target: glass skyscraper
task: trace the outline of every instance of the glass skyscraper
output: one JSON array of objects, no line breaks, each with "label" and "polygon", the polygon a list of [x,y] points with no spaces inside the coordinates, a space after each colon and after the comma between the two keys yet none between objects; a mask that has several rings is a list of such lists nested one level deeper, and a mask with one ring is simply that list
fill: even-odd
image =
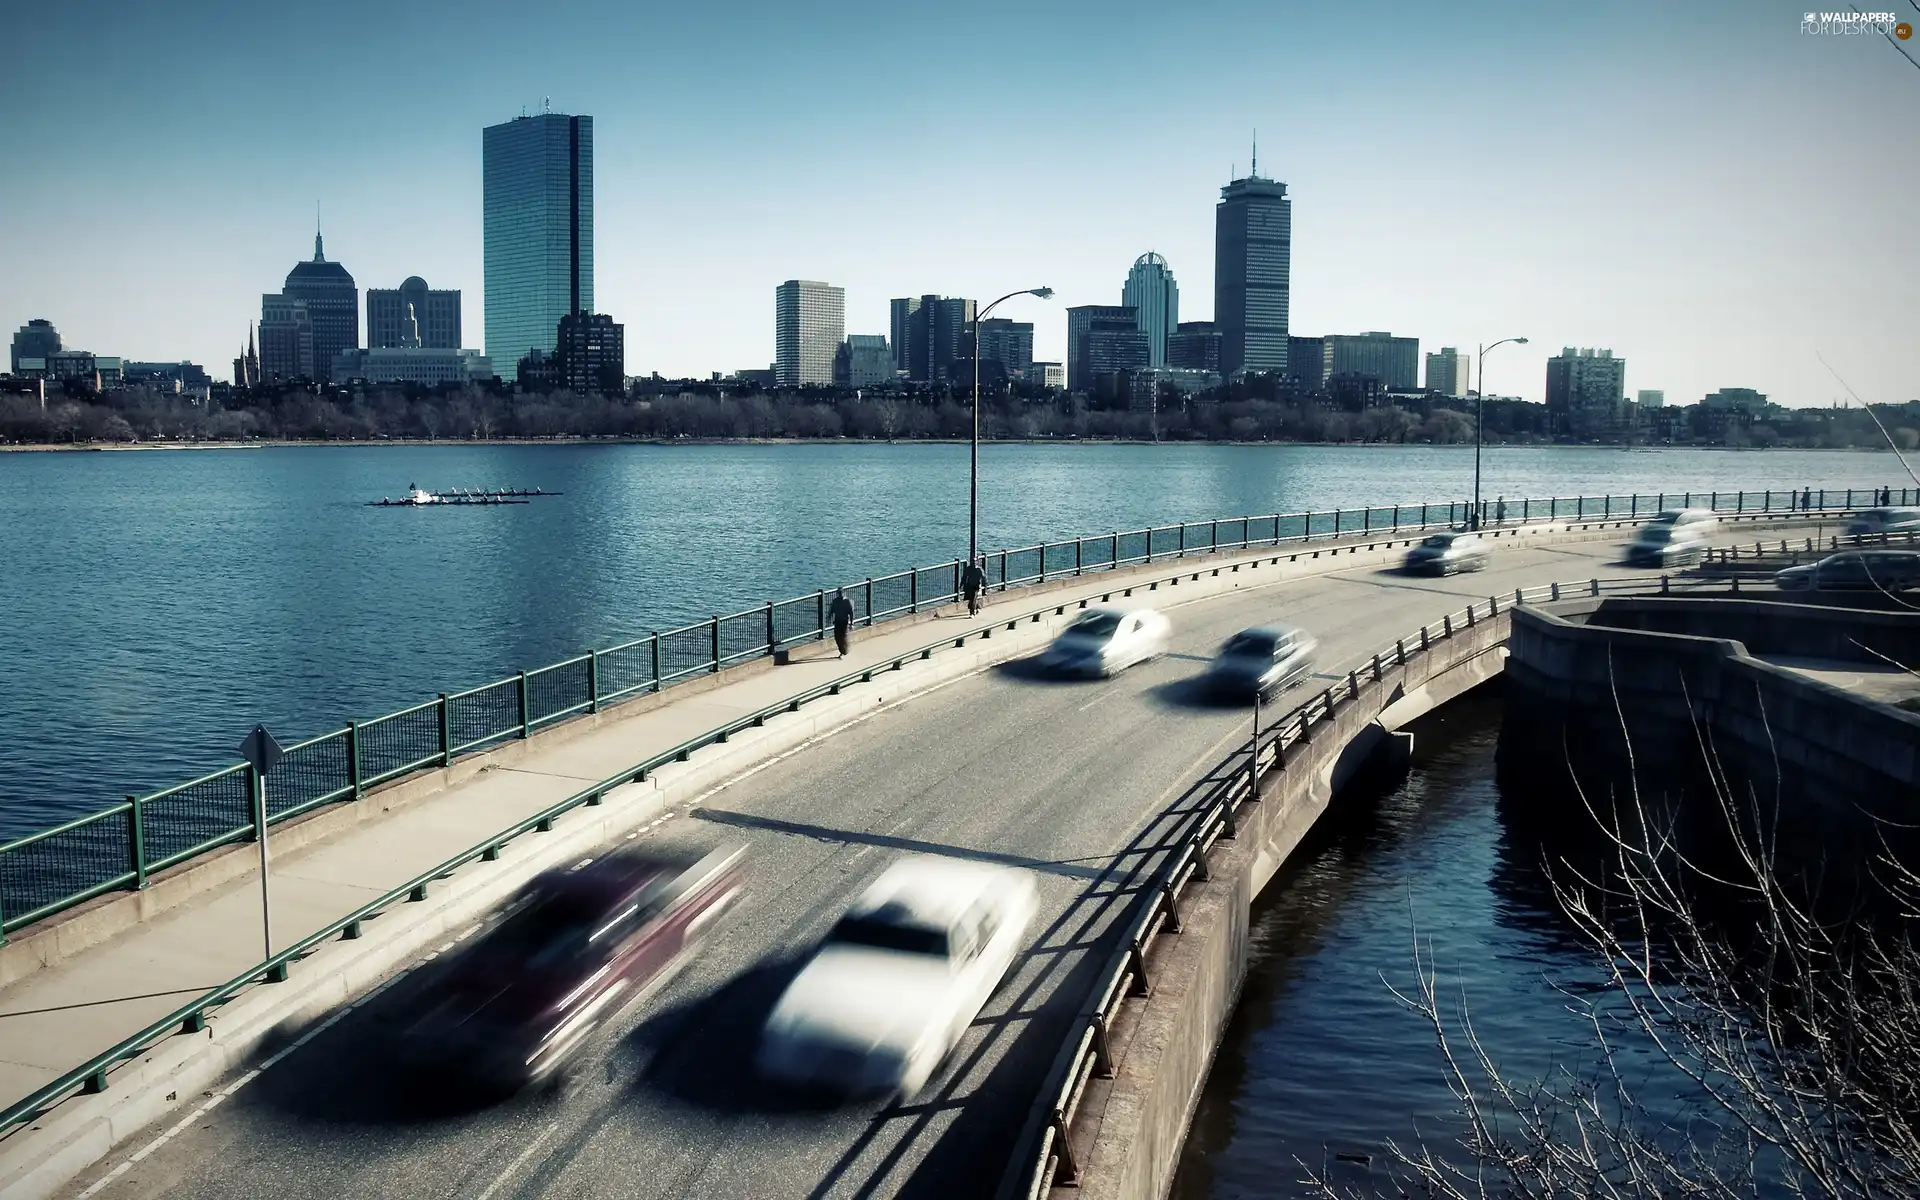
[{"label": "glass skyscraper", "polygon": [[592,117],[549,113],[522,117],[483,130],[485,349],[501,379],[516,380],[518,361],[532,350],[555,353],[561,317],[593,311],[593,248]]},{"label": "glass skyscraper", "polygon": [[1288,352],[1291,208],[1285,184],[1258,176],[1256,170],[1224,187],[1216,211],[1215,321],[1221,333],[1221,371],[1230,376],[1241,371],[1285,373],[1289,364]]},{"label": "glass skyscraper", "polygon": [[1140,327],[1148,336],[1151,368],[1165,368],[1168,339],[1178,325],[1178,291],[1176,282],[1164,257],[1150,251],[1136,260],[1123,286],[1121,305],[1137,309]]}]

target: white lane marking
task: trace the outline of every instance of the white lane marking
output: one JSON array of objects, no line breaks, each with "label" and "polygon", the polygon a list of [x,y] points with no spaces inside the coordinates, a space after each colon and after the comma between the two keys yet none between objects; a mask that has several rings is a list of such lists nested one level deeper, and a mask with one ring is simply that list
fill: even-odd
[{"label": "white lane marking", "polygon": [[[78,1200],[88,1200],[188,1128],[246,1085],[318,1036],[353,1011],[377,997],[408,973],[401,972],[383,982],[358,999],[336,1012],[289,1044],[217,1092],[177,1123],[132,1154],[79,1194]],[[475,932],[481,926],[476,923],[450,942],[450,946]],[[440,952],[434,951],[414,966],[424,965]]]},{"label": "white lane marking", "polygon": [[474,1199],[477,1200],[490,1200],[507,1182],[509,1178],[559,1130],[559,1121],[556,1120],[545,1130]]}]

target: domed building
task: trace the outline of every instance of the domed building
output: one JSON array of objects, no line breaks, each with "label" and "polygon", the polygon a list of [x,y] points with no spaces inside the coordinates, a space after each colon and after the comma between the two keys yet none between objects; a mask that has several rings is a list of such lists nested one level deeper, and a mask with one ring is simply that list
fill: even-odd
[{"label": "domed building", "polygon": [[314,259],[297,263],[287,276],[281,293],[263,296],[260,336],[260,362],[262,374],[269,380],[295,379],[326,380],[335,354],[359,347],[359,294],[354,279],[341,263],[325,260],[322,235],[316,230]]},{"label": "domed building", "polygon": [[368,348],[392,348],[412,345],[417,331],[418,345],[424,348],[459,349],[462,343],[460,290],[433,290],[420,276],[410,276],[396,288],[369,288],[366,293],[367,326],[366,332]]},{"label": "domed building", "polygon": [[1168,338],[1178,325],[1178,288],[1165,257],[1150,251],[1137,258],[1123,286],[1122,305],[1136,309],[1138,326],[1147,335],[1151,368],[1165,367]]}]

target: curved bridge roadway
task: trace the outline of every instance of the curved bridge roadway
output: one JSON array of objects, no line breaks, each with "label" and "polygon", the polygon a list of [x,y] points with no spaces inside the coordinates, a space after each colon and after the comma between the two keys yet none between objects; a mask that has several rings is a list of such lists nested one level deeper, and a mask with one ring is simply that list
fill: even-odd
[{"label": "curved bridge roadway", "polygon": [[[643,836],[688,845],[743,841],[751,847],[749,892],[683,973],[626,1014],[567,1092],[491,1105],[399,1088],[367,1047],[408,980],[365,1001],[156,1147],[143,1135],[73,1183],[68,1195],[115,1197],[457,1197],[476,1200],[537,1196],[847,1197],[991,1195],[1062,1034],[1106,952],[1102,942],[1179,819],[1182,790],[1248,733],[1247,710],[1207,706],[1189,683],[1223,639],[1244,626],[1284,620],[1320,635],[1323,671],[1338,677],[1384,644],[1473,600],[1543,581],[1642,574],[1616,566],[1619,542],[1500,548],[1485,572],[1442,579],[1407,578],[1374,562],[1326,575],[1245,586],[1225,595],[1182,603],[1178,591],[1141,594],[1134,603],[1160,603],[1174,624],[1169,656],[1110,681],[1065,684],[1041,679],[1015,661],[889,707],[725,786]],[[920,1104],[812,1111],[787,1107],[752,1085],[745,1064],[758,1025],[801,955],[893,853],[919,851],[1024,865],[1041,873],[1042,909],[1032,944]],[[1275,706],[1278,712],[1321,689],[1312,683]],[[145,1156],[111,1180],[105,1173],[146,1148]]]}]

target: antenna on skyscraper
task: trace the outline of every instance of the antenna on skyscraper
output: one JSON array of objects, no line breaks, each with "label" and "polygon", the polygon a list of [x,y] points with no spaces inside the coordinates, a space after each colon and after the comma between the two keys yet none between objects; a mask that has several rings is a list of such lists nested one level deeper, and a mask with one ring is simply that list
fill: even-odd
[{"label": "antenna on skyscraper", "polygon": [[1250,177],[1257,178],[1257,128],[1253,131],[1252,150],[1252,159],[1250,169]]},{"label": "antenna on skyscraper", "polygon": [[543,114],[550,114],[550,97],[543,97]]}]

